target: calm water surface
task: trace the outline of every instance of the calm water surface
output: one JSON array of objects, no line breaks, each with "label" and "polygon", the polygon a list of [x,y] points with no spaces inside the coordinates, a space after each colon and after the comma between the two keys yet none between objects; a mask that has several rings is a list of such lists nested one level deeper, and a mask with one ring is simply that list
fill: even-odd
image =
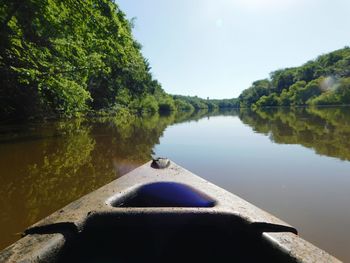
[{"label": "calm water surface", "polygon": [[297,109],[293,110],[277,109],[253,112],[247,110],[209,113],[204,112],[165,116],[137,117],[125,119],[119,118],[106,118],[45,123],[41,124],[5,125],[0,126],[0,206],[0,250],[21,237],[18,235],[28,226],[74,200],[122,175],[150,159],[153,155],[169,157],[175,162],[196,173],[206,179],[234,193],[279,217],[297,228],[301,236],[345,261],[350,261],[350,108]]}]

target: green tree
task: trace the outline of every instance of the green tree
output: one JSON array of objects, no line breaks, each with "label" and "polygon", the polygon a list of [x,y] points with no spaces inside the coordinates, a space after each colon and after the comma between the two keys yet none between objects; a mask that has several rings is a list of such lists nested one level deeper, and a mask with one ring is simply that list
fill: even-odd
[{"label": "green tree", "polygon": [[[313,104],[326,104],[348,104],[347,89],[346,79],[350,76],[350,47],[345,48],[321,55],[314,60],[312,60],[299,67],[282,69],[275,71],[270,74],[270,80],[265,80],[266,85],[260,85],[264,83],[260,81],[254,82],[251,87],[243,91],[239,97],[240,106],[247,107],[254,105],[254,107],[260,107],[270,105],[275,105],[277,100],[279,106],[289,106]],[[328,81],[329,79],[338,81],[334,86],[332,81]],[[277,96],[271,95],[273,92]]]},{"label": "green tree", "polygon": [[175,111],[176,109],[175,103],[172,97],[168,96],[164,96],[159,102],[159,111],[162,112],[168,112]]},{"label": "green tree", "polygon": [[271,93],[271,94],[267,96],[265,95],[261,97],[260,98],[255,104],[255,107],[269,107],[278,106],[279,104],[279,99],[277,94],[275,93]]},{"label": "green tree", "polygon": [[91,109],[96,110],[110,108],[118,104],[125,106],[125,89],[133,99],[140,98],[146,94],[153,95],[155,91],[161,89],[159,83],[151,76],[149,62],[142,56],[140,44],[134,40],[131,30],[133,24],[126,19],[125,15],[114,1],[106,0],[26,0],[16,1],[4,1],[0,8],[0,97],[1,117],[13,118],[20,116],[28,117],[37,116],[72,116],[81,114]]},{"label": "green tree", "polygon": [[279,94],[284,90],[282,89],[287,89],[296,81],[294,81],[296,73],[296,69],[294,68],[287,68],[289,69],[284,69],[275,71],[270,74],[270,76],[273,88],[276,93]]},{"label": "green tree", "polygon": [[258,101],[260,97],[269,95],[272,92],[271,85],[270,81],[267,79],[262,79],[264,80],[260,80],[253,82],[251,87],[245,90],[240,94],[239,98],[241,107],[246,107],[251,105]]},{"label": "green tree", "polygon": [[309,104],[314,105],[333,105],[350,104],[350,78],[343,78],[341,80],[328,90],[321,94],[321,95],[310,100]]}]

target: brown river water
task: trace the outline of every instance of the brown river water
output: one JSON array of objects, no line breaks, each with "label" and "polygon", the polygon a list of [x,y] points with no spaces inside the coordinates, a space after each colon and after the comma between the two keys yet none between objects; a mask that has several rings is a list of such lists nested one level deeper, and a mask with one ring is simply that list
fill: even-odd
[{"label": "brown river water", "polygon": [[156,156],[167,157],[189,170],[267,211],[296,227],[302,237],[344,261],[350,261],[350,108],[344,107],[323,108],[271,109],[262,111],[234,110],[219,112],[198,112],[136,117],[126,119],[111,117],[24,124],[4,124],[0,126],[0,250],[20,238],[20,234],[30,225],[69,203],[119,177]]}]

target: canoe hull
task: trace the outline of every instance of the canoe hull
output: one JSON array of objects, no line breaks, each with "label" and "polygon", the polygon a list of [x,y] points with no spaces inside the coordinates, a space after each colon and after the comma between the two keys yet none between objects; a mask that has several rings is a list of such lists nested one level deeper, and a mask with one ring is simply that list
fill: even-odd
[{"label": "canoe hull", "polygon": [[29,228],[25,232],[26,236],[0,253],[0,262],[15,262],[23,260],[30,262],[65,262],[69,261],[98,262],[102,260],[108,262],[139,262],[145,260],[156,262],[173,262],[186,259],[207,262],[219,261],[252,262],[262,261],[279,262],[339,262],[336,258],[299,237],[295,228],[240,198],[197,176],[172,162],[157,168],[154,162],[149,162],[139,168],[70,204]]}]

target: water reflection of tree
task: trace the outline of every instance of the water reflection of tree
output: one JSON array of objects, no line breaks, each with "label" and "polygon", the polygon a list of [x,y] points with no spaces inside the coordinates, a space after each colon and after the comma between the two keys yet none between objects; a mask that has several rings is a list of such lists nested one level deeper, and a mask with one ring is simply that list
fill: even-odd
[{"label": "water reflection of tree", "polygon": [[2,208],[0,212],[0,231],[4,239],[0,243],[0,248],[14,241],[17,237],[12,236],[13,233],[23,231],[26,227],[76,199],[96,189],[151,159],[155,145],[159,144],[159,140],[168,125],[188,121],[196,121],[203,118],[224,114],[217,111],[172,112],[161,117],[159,114],[147,116],[122,115],[117,117],[94,118],[36,124],[2,127],[0,141],[0,164],[2,171],[0,189],[0,204]]},{"label": "water reflection of tree", "polygon": [[254,111],[246,110],[242,109],[240,113],[240,118],[242,122],[252,127],[254,131],[268,135],[274,142],[284,144],[299,144],[313,149],[319,154],[338,158],[342,160],[350,160],[350,108],[346,107],[336,107],[332,108],[296,108],[292,109],[280,108],[273,108]]},{"label": "water reflection of tree", "polygon": [[[77,176],[81,171],[91,160],[90,154],[94,148],[95,142],[89,135],[89,126],[82,126],[82,119],[70,122],[65,122],[45,123],[33,129],[29,129],[27,133],[20,132],[15,136],[22,136],[19,144],[11,140],[3,141],[0,161],[3,173],[1,177],[3,183],[0,185],[1,205],[0,224],[2,228],[0,232],[4,232],[3,239],[7,238],[5,232],[13,233],[23,231],[22,227],[33,223],[43,216],[47,215],[57,209],[76,196],[84,192],[84,185],[89,180],[84,176]],[[35,134],[35,136],[28,136],[28,134]],[[16,238],[11,235],[10,239]]]},{"label": "water reflection of tree", "polygon": [[97,143],[93,153],[94,167],[99,170],[103,169],[107,162],[112,164],[115,176],[120,176],[126,172],[148,161],[152,158],[153,150],[154,145],[159,143],[159,139],[163,134],[163,132],[168,125],[174,122],[174,115],[162,116],[155,114],[156,115],[144,116],[132,116],[127,125],[125,125],[114,118],[97,119],[93,120],[94,125],[91,134]]},{"label": "water reflection of tree", "polygon": [[[174,122],[174,114],[162,117],[158,115],[148,116],[131,116],[88,119],[80,119],[68,121],[46,123],[42,125],[34,125],[29,129],[24,125],[24,129],[16,128],[16,134],[7,136],[0,142],[4,146],[0,150],[0,164],[4,173],[1,177],[2,181],[0,185],[1,204],[0,219],[1,233],[11,233],[23,231],[24,228],[79,197],[94,190],[143,163],[151,159],[152,151],[155,144],[159,143],[159,139],[168,125]],[[13,236],[8,238],[13,242]],[[21,143],[16,143],[17,139]],[[8,227],[12,222],[12,227]]]},{"label": "water reflection of tree", "polygon": [[235,108],[231,109],[223,109],[213,108],[215,109],[209,111],[207,110],[187,111],[180,112],[176,112],[174,123],[180,123],[184,122],[197,121],[203,118],[208,118],[218,116],[238,116],[240,110]]}]

